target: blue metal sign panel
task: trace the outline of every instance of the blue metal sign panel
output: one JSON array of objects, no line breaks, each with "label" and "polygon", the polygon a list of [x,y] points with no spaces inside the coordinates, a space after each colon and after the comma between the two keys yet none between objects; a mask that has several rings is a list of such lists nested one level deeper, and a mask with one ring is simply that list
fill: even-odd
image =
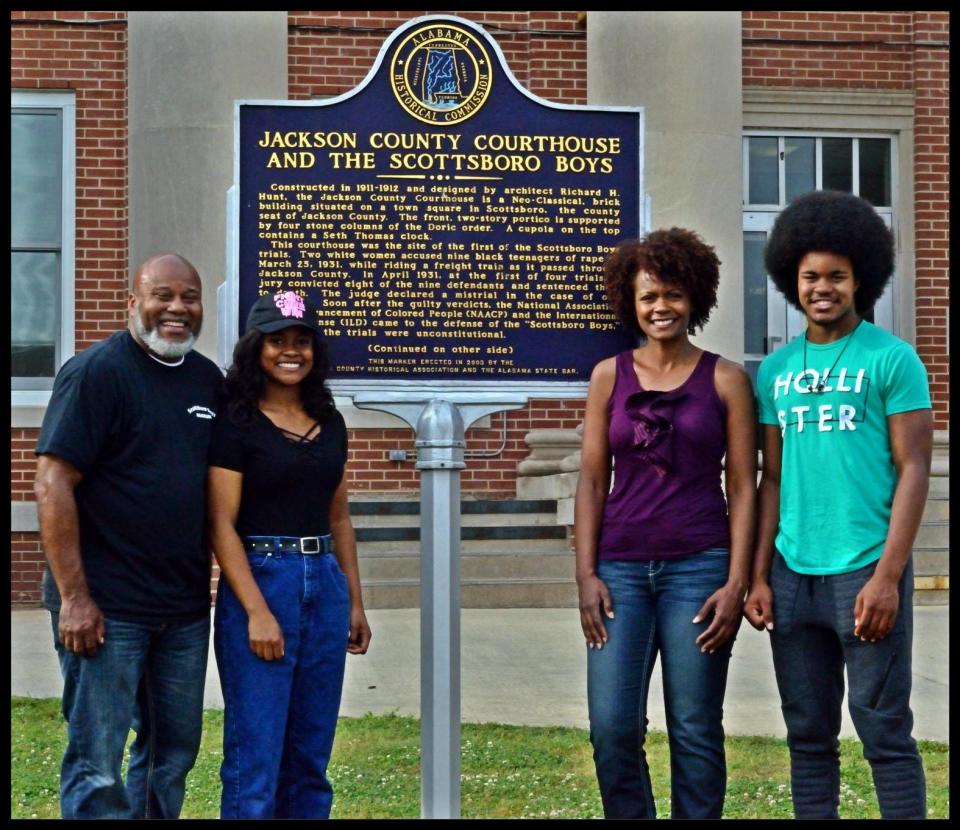
[{"label": "blue metal sign panel", "polygon": [[330,347],[335,388],[358,390],[409,384],[459,388],[466,385],[582,394],[595,362],[633,344],[608,310],[601,277],[603,257],[617,241],[643,233],[642,110],[558,105],[533,96],[515,81],[496,42],[479,27],[462,19],[442,17],[414,19],[388,37],[371,72],[358,88],[334,100],[302,102],[238,102],[237,137],[239,320],[261,294],[296,291],[313,299]]}]

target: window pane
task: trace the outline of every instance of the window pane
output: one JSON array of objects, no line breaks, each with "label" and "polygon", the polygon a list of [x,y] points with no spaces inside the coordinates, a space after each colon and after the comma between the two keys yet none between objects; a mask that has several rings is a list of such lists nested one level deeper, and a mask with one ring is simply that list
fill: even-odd
[{"label": "window pane", "polygon": [[48,252],[12,252],[11,277],[11,368],[13,377],[53,377],[55,373],[56,347],[60,298],[59,254]]},{"label": "window pane", "polygon": [[891,143],[889,139],[859,139],[859,195],[875,206],[891,206]]},{"label": "window pane", "polygon": [[822,189],[827,190],[832,190],[852,193],[853,188],[852,173],[852,139],[840,138],[823,138],[822,143],[822,160],[823,176]]},{"label": "window pane", "polygon": [[776,137],[749,137],[749,186],[748,203],[753,204],[779,204],[778,161],[778,141]]},{"label": "window pane", "polygon": [[815,139],[807,138],[786,137],[784,146],[785,150],[785,198],[788,203],[798,196],[815,190]]},{"label": "window pane", "polygon": [[744,232],[744,247],[743,251],[744,269],[744,322],[745,328],[744,349],[747,354],[765,354],[764,340],[767,334],[767,278],[763,258],[763,253],[766,241],[766,232]]},{"label": "window pane", "polygon": [[14,246],[42,243],[59,245],[61,236],[61,118],[59,113],[33,113],[13,112],[11,122],[11,239]]}]

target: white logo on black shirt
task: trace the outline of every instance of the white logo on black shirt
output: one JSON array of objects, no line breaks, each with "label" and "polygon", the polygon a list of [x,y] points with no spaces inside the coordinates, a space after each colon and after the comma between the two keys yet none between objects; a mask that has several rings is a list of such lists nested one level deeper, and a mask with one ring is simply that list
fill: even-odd
[{"label": "white logo on black shirt", "polygon": [[195,405],[187,409],[188,414],[192,414],[199,418],[206,419],[215,419],[215,413],[207,407],[199,405]]}]

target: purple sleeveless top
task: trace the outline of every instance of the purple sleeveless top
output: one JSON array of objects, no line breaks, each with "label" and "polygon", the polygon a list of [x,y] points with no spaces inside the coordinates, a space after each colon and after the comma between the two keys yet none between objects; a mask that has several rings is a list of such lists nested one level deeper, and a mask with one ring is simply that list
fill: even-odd
[{"label": "purple sleeveless top", "polygon": [[674,558],[712,548],[730,548],[727,507],[721,484],[722,459],[726,450],[726,407],[715,390],[714,371],[719,355],[704,351],[688,380],[670,392],[642,390],[633,366],[632,349],[616,355],[616,379],[608,405],[610,450],[614,460],[614,486],[606,501],[598,546],[598,560],[648,560]]}]

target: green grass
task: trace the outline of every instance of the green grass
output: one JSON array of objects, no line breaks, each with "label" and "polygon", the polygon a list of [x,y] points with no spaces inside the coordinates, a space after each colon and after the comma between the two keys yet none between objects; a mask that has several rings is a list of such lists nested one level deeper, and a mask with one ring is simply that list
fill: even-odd
[{"label": "green grass", "polygon": [[[462,728],[461,813],[463,817],[585,818],[602,816],[587,731],[573,728],[464,724]],[[418,817],[420,812],[419,720],[393,715],[341,718],[329,773],[335,792],[332,818]],[[57,700],[12,698],[11,817],[57,818],[58,814],[58,774],[66,736]],[[725,818],[790,818],[789,762],[785,741],[756,737],[727,737],[728,785]],[[219,776],[223,720],[221,710],[205,711],[204,738],[198,762],[188,779],[183,817],[212,818],[218,815],[220,787]],[[841,815],[846,818],[879,818],[870,772],[857,740],[842,740]],[[949,747],[945,743],[919,742],[927,774],[929,817],[949,817]],[[669,814],[669,757],[665,734],[653,731],[647,738],[647,754],[661,818]]]}]

